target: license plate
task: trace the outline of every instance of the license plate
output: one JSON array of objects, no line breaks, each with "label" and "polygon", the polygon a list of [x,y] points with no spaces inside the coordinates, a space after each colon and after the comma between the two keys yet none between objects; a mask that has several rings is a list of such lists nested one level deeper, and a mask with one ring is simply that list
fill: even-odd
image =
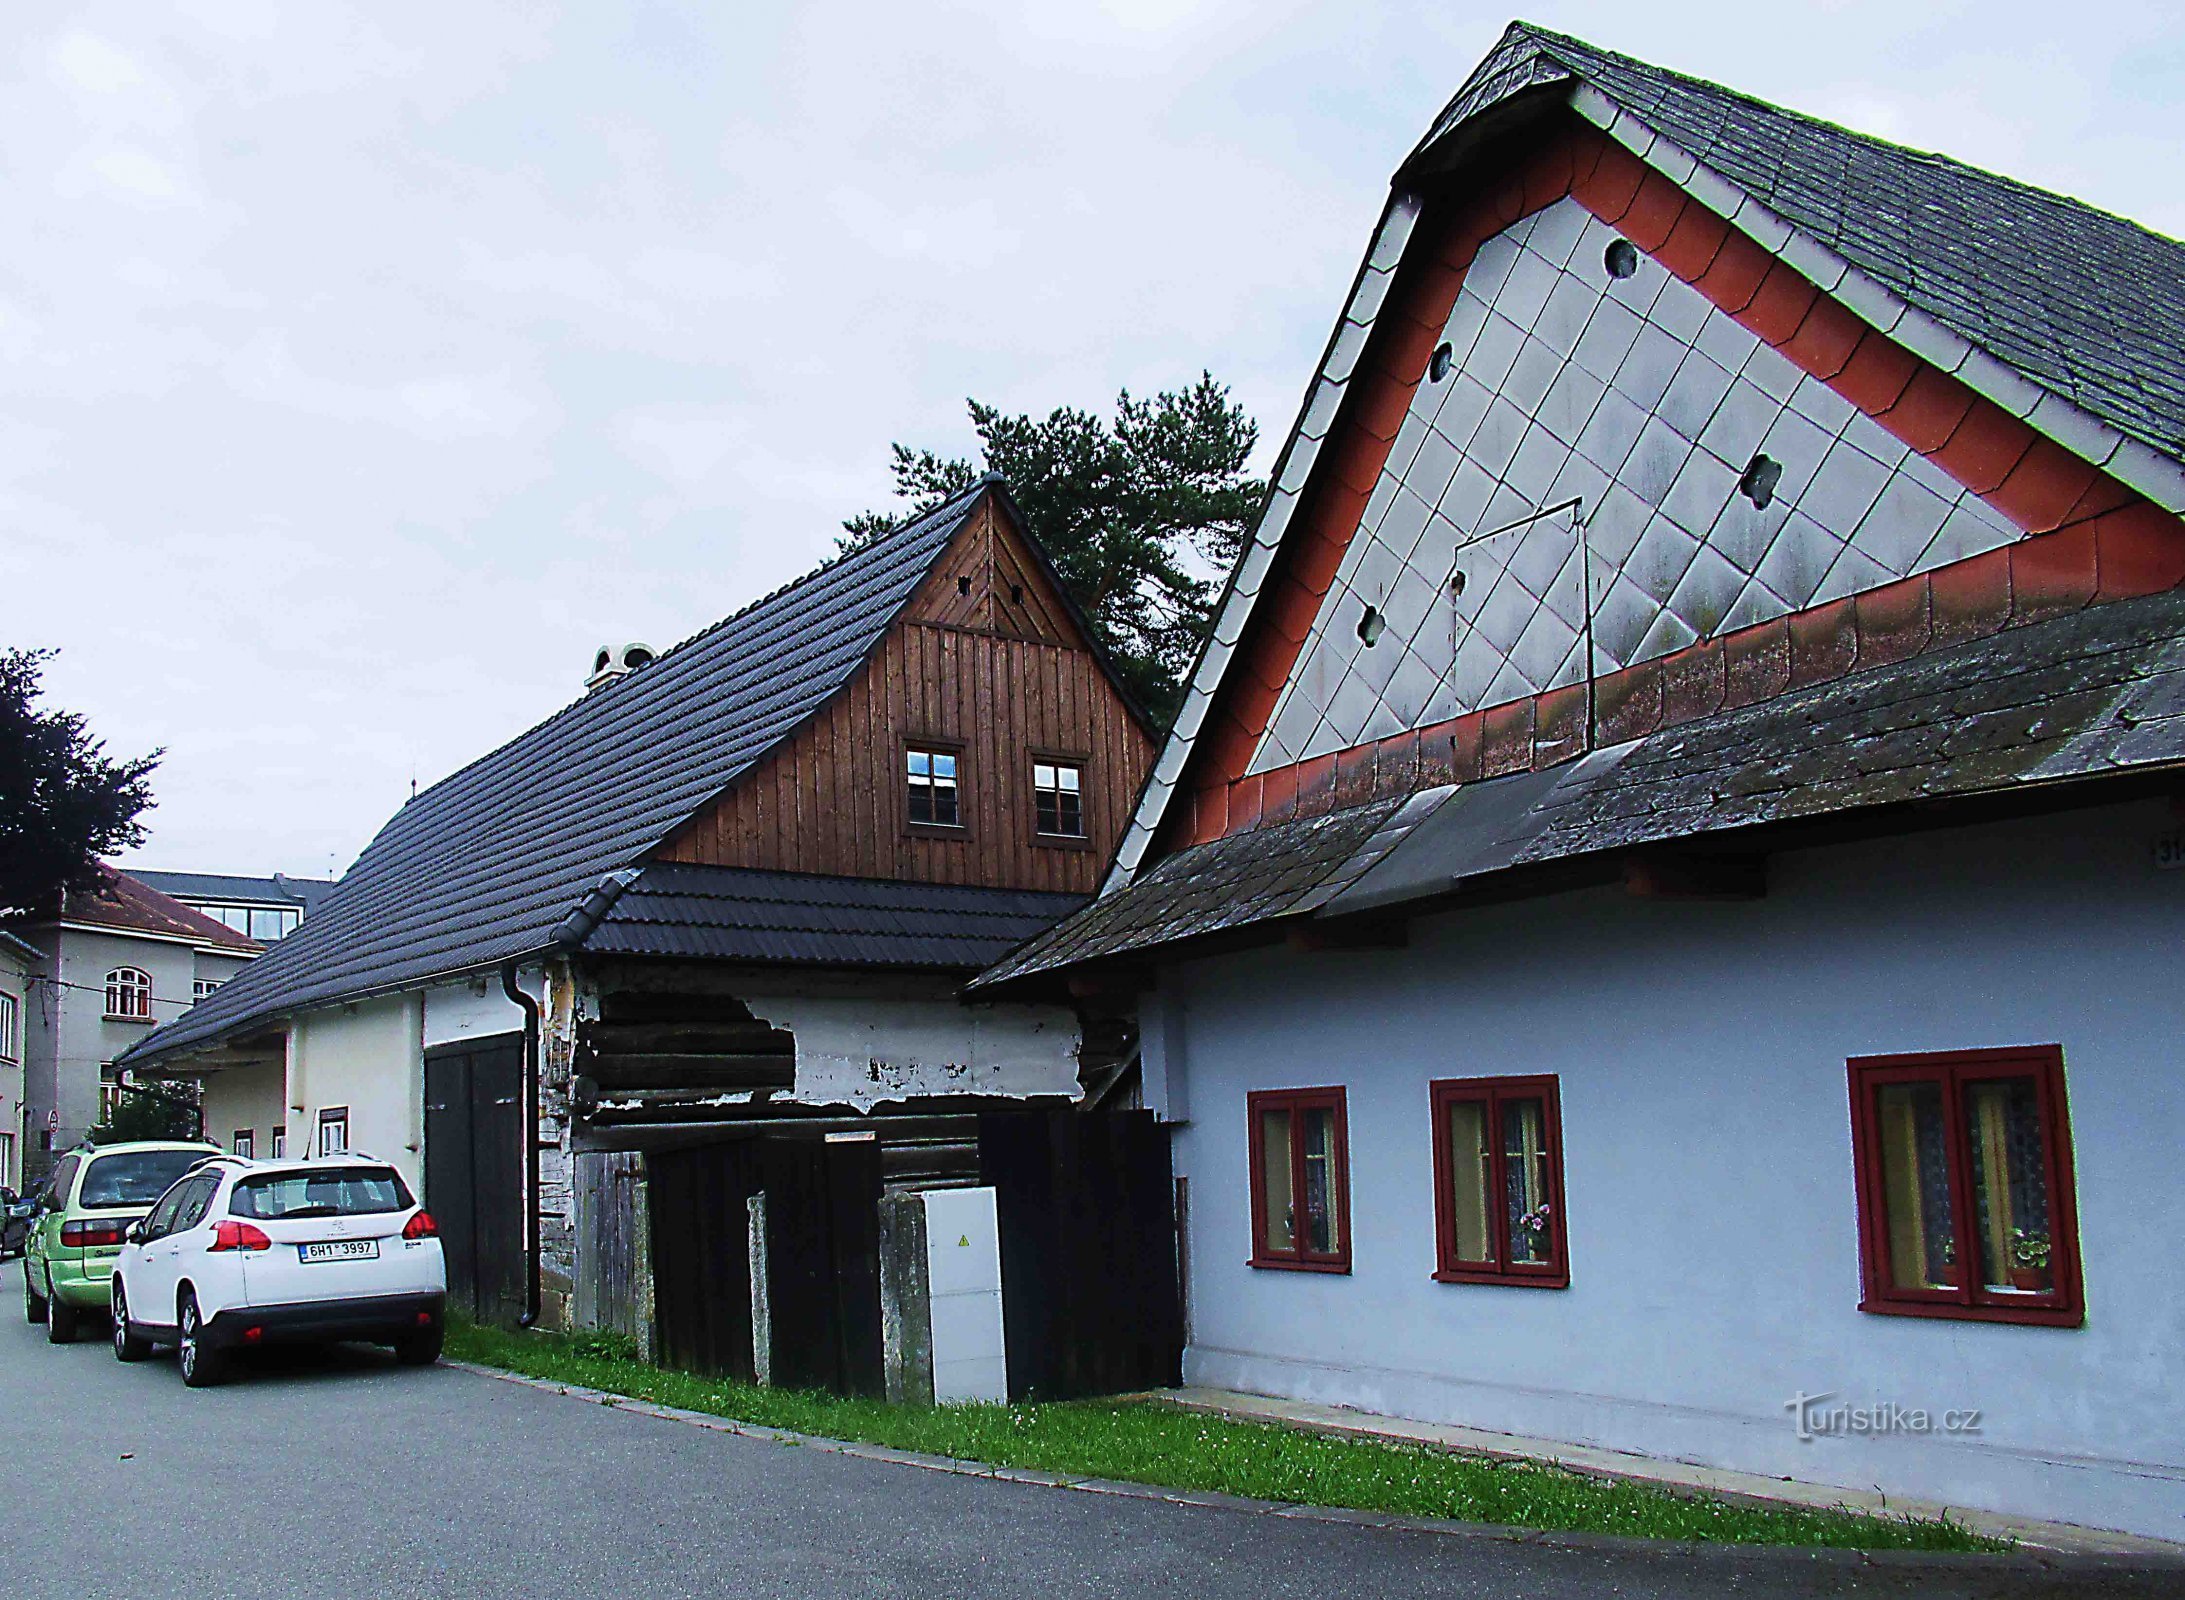
[{"label": "license plate", "polygon": [[378,1259],[379,1248],[377,1239],[314,1242],[297,1245],[301,1263],[372,1259]]}]

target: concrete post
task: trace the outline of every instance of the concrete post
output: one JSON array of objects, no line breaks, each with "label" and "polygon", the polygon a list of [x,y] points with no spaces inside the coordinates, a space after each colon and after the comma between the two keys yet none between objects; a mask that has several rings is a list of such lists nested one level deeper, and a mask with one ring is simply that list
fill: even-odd
[{"label": "concrete post", "polygon": [[934,1382],[925,1195],[914,1192],[885,1195],[879,1203],[880,1288],[886,1392],[888,1401],[900,1404],[932,1404],[934,1397]]},{"label": "concrete post", "polygon": [[768,1263],[766,1195],[763,1191],[750,1196],[747,1201],[751,1317],[754,1378],[760,1386],[770,1386],[772,1382],[771,1351],[771,1324]]}]

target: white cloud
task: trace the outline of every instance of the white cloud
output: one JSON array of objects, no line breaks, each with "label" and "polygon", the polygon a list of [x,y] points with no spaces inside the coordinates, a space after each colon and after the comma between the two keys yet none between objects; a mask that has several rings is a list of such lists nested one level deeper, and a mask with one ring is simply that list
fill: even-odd
[{"label": "white cloud", "polygon": [[136,60],[103,38],[80,31],[71,31],[54,42],[48,53],[49,66],[58,80],[77,89],[108,95],[141,85],[146,77]]}]

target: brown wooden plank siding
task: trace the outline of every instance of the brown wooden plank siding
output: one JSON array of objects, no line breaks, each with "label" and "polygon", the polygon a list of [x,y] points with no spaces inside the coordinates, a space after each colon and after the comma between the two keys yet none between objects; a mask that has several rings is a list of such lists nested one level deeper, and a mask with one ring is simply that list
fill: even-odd
[{"label": "brown wooden plank siding", "polygon": [[[710,807],[696,815],[659,853],[672,861],[917,881],[1087,893],[1096,889],[1155,750],[991,499],[944,556],[866,668],[828,707]],[[960,837],[911,831],[901,752],[920,738],[960,748]],[[1085,845],[1051,845],[1035,839],[1032,767],[1035,753],[1084,762]],[[971,578],[971,593],[960,593],[959,577]]]}]

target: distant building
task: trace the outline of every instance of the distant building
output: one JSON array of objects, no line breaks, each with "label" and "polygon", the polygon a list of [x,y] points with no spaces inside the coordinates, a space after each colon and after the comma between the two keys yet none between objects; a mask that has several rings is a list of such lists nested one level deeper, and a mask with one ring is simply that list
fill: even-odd
[{"label": "distant building", "polygon": [[0,1188],[20,1191],[25,1124],[24,1107],[23,1033],[27,994],[34,963],[41,958],[38,948],[11,934],[0,932]]},{"label": "distant building", "polygon": [[[56,909],[20,920],[6,938],[25,968],[17,1025],[20,1087],[14,1118],[3,1127],[18,1131],[15,1178],[42,1176],[56,1150],[65,1150],[87,1135],[122,1088],[113,1062],[161,1021],[173,1020],[263,952],[263,944],[111,867],[98,891],[65,894]],[[8,957],[0,948],[0,995],[9,994]],[[0,1101],[8,1094],[6,1064],[0,1061]]]},{"label": "distant building", "polygon": [[277,872],[269,877],[184,872],[135,871],[131,877],[261,944],[271,944],[295,931],[306,915],[336,887],[331,881],[291,878]]}]

